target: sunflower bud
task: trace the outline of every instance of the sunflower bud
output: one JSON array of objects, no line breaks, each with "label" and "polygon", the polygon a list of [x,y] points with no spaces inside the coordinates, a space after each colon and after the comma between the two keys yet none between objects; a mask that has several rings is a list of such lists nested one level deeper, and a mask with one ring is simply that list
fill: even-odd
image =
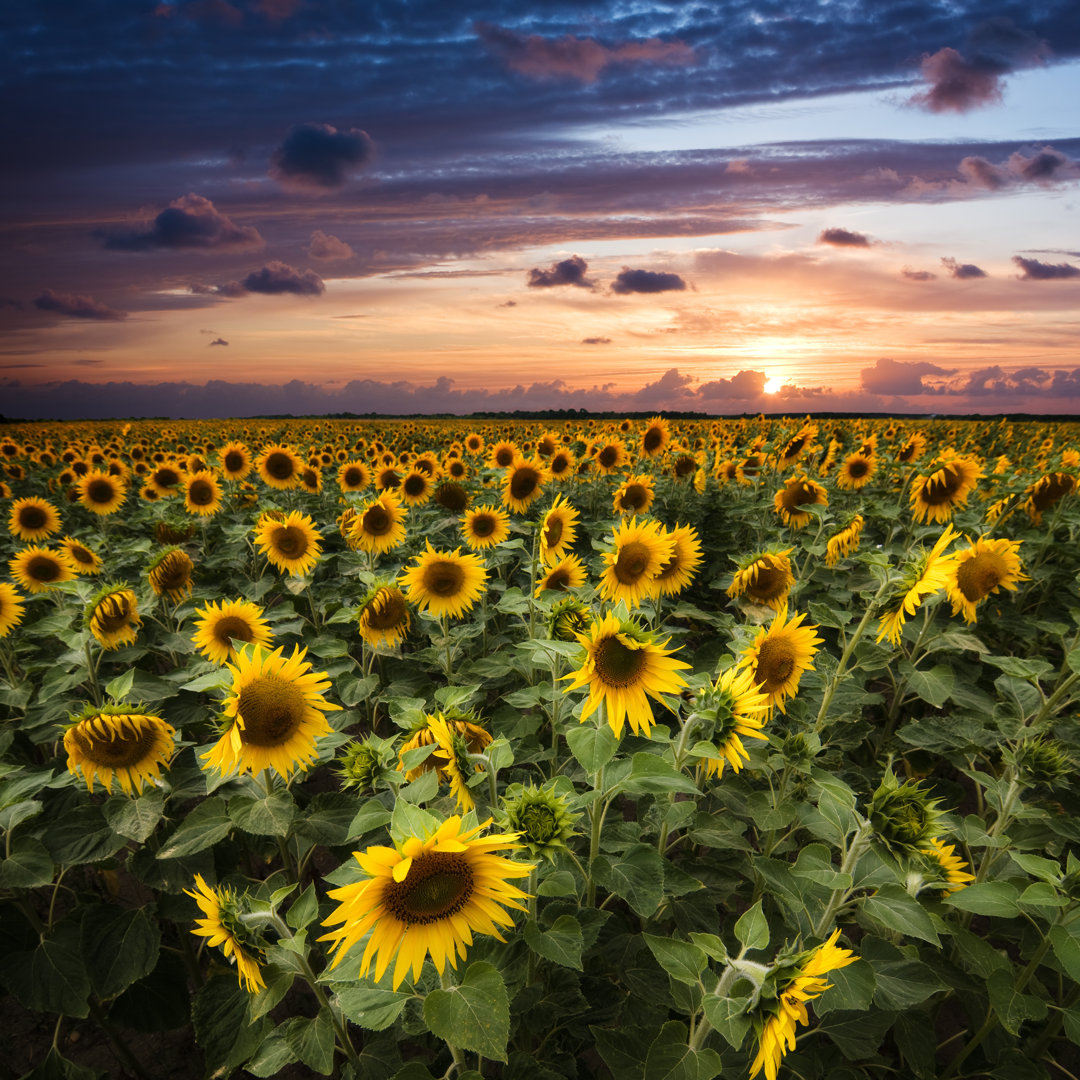
[{"label": "sunflower bud", "polygon": [[520,834],[520,839],[534,858],[541,856],[553,861],[557,849],[566,847],[566,840],[574,833],[574,826],[580,815],[569,811],[570,795],[556,792],[550,783],[538,788],[531,784],[527,787],[512,784],[502,799],[502,818],[508,829]]},{"label": "sunflower bud", "polygon": [[937,809],[938,799],[932,799],[919,782],[907,781],[900,785],[890,768],[871,800],[868,815],[876,841],[896,856],[915,853],[930,846],[930,841],[941,829],[941,814]]},{"label": "sunflower bud", "polygon": [[343,788],[359,791],[375,789],[393,768],[394,760],[390,742],[374,736],[369,736],[361,742],[352,741],[347,745],[337,770]]},{"label": "sunflower bud", "polygon": [[568,597],[559,601],[552,607],[548,620],[549,637],[555,640],[575,642],[578,634],[586,632],[590,621],[590,610],[588,605],[575,597]]},{"label": "sunflower bud", "polygon": [[1067,751],[1060,743],[1048,738],[1039,737],[1025,741],[1016,750],[1006,754],[1006,758],[1014,765],[1018,779],[1030,786],[1041,785],[1054,787],[1072,776],[1074,772],[1074,763]]}]

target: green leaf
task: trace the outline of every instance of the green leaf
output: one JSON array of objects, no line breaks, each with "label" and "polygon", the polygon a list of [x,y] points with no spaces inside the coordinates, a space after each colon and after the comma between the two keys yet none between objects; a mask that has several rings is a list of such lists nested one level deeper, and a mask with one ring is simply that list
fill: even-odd
[{"label": "green leaf", "polygon": [[726,963],[728,958],[727,950],[722,939],[715,934],[696,932],[691,932],[689,936],[692,942],[704,951],[710,958],[722,963]]},{"label": "green leaf", "polygon": [[55,1047],[51,1047],[43,1061],[35,1068],[23,1076],[20,1080],[99,1080],[101,1074],[93,1069],[81,1066],[64,1057]]},{"label": "green leaf", "polygon": [[48,884],[54,879],[54,861],[40,840],[30,836],[18,836],[11,842],[10,857],[0,860],[0,887],[12,889],[31,888]]},{"label": "green leaf", "polygon": [[937,708],[945,704],[953,690],[956,676],[951,668],[943,664],[936,665],[928,671],[912,667],[908,661],[903,661],[900,666],[901,671],[906,677],[909,688],[923,700]]},{"label": "green leaf", "polygon": [[240,794],[230,797],[228,805],[228,815],[236,827],[249,834],[265,836],[283,836],[287,834],[296,812],[296,805],[290,794],[284,791],[274,791],[260,798],[249,794]]},{"label": "green leaf", "polygon": [[568,871],[556,871],[547,875],[540,883],[537,889],[537,895],[555,897],[576,895],[577,891],[576,879],[573,874]]},{"label": "green leaf", "polygon": [[715,1030],[733,1049],[738,1050],[742,1045],[746,1035],[752,1026],[750,1018],[745,1013],[749,998],[724,998],[710,994],[705,996],[703,1006],[706,1018]]},{"label": "green leaf", "polygon": [[144,842],[151,834],[162,816],[164,805],[164,794],[158,789],[152,789],[135,799],[125,796],[115,796],[105,803],[103,808],[105,817],[109,824],[119,835],[140,843]]},{"label": "green leaf", "polygon": [[711,1080],[721,1072],[721,1058],[712,1050],[697,1051],[688,1045],[688,1031],[685,1025],[678,1021],[671,1021],[665,1024],[649,1048],[642,1080]]},{"label": "green leaf", "polygon": [[885,1010],[904,1011],[922,1002],[937,992],[946,988],[946,984],[941,981],[926,964],[914,959],[905,959],[893,962],[875,963],[872,968],[876,986],[873,1000],[878,1007]]},{"label": "green leaf", "polygon": [[994,881],[969,885],[946,898],[944,902],[955,908],[981,915],[990,915],[1011,918],[1020,914],[1018,903],[1019,893],[1015,886],[1003,881]]},{"label": "green leaf", "polygon": [[319,911],[318,897],[315,890],[314,883],[311,883],[290,907],[286,916],[286,923],[295,930],[302,930],[318,917]]},{"label": "green leaf", "polygon": [[256,1020],[270,1012],[285,996],[291,988],[295,979],[295,972],[272,964],[261,965],[265,988],[249,998],[249,1012],[252,1020]]},{"label": "green leaf", "polygon": [[398,790],[396,798],[416,804],[427,802],[437,795],[439,786],[438,773],[434,768],[424,772],[414,780]]},{"label": "green leaf", "polygon": [[211,977],[196,993],[192,1011],[192,1019],[196,1040],[204,1054],[207,1076],[219,1070],[225,1075],[254,1054],[261,1044],[269,1021],[265,1016],[255,1023],[249,1023],[247,992],[240,987],[236,975],[231,974]]},{"label": "green leaf", "polygon": [[44,843],[54,861],[65,866],[70,866],[99,861],[110,857],[126,844],[125,838],[117,835],[109,825],[99,807],[95,805],[83,805],[65,811],[59,818],[52,821],[42,837]]},{"label": "green leaf", "polygon": [[112,701],[118,704],[124,702],[131,692],[135,675],[135,668],[129,668],[126,672],[110,680],[105,687],[105,692]]},{"label": "green leaf", "polygon": [[0,814],[0,830],[7,832],[11,831],[21,823],[38,815],[43,810],[43,803],[36,799],[27,799],[18,801],[4,807]]},{"label": "green leaf", "polygon": [[812,843],[802,848],[791,870],[793,876],[821,885],[830,890],[843,889],[851,889],[852,879],[850,873],[841,873],[832,863],[832,854],[829,848],[822,844]]},{"label": "green leaf", "polygon": [[836,1011],[821,1021],[816,1030],[828,1036],[848,1060],[856,1061],[872,1056],[880,1045],[885,1033],[894,1021],[894,1014],[886,1012],[853,1013]]},{"label": "green leaf", "polygon": [[404,800],[399,800],[395,803],[390,822],[391,835],[396,842],[401,842],[410,837],[422,837],[433,834],[440,824],[439,819],[434,815]]},{"label": "green leaf", "polygon": [[558,916],[549,931],[541,931],[536,922],[531,919],[526,923],[523,934],[526,945],[541,957],[567,967],[582,970],[581,958],[583,943],[581,926],[573,916],[567,914]]},{"label": "green leaf", "polygon": [[32,950],[13,952],[0,959],[0,981],[21,1004],[34,1011],[84,1018],[89,1014],[88,998],[91,990],[89,977],[81,954],[78,925],[64,921]]},{"label": "green leaf", "polygon": [[1022,679],[1038,679],[1054,670],[1054,666],[1047,660],[1041,657],[1024,658],[1013,656],[1003,656],[985,655],[981,658],[986,662],[1000,669],[1004,674]]},{"label": "green leaf", "polygon": [[572,754],[589,775],[594,775],[612,758],[618,746],[618,740],[608,726],[599,727],[586,723],[566,731],[566,739]]},{"label": "green leaf", "polygon": [[179,686],[182,691],[199,692],[225,687],[228,680],[228,675],[220,669],[216,669]]},{"label": "green leaf", "polygon": [[113,998],[137,980],[149,974],[156,966],[160,949],[161,935],[157,919],[147,908],[119,909],[109,906],[98,906],[87,909],[81,922],[82,953],[94,992],[99,999]]},{"label": "green leaf", "polygon": [[1029,854],[1016,852],[1010,852],[1010,857],[1014,863],[1027,873],[1040,880],[1055,885],[1061,882],[1062,875],[1060,864],[1056,861]]},{"label": "green leaf", "polygon": [[1048,935],[1054,955],[1070,978],[1076,982],[1080,983],[1080,943],[1069,932],[1065,927],[1057,925],[1050,928]]},{"label": "green leaf", "polygon": [[708,958],[704,950],[692,943],[670,938],[655,936],[647,933],[642,935],[653,956],[669,975],[681,982],[693,985],[697,984],[701,973],[707,965]]},{"label": "green leaf", "polygon": [[225,803],[220,797],[206,799],[191,812],[157,853],[156,859],[171,859],[196,853],[214,845],[231,831],[233,823],[227,813]]},{"label": "green leaf", "polygon": [[762,902],[760,898],[755,904],[740,916],[735,925],[734,930],[737,939],[747,950],[762,949],[768,946],[770,938],[770,933],[768,923],[762,911]]},{"label": "green leaf", "polygon": [[262,1078],[273,1077],[283,1068],[297,1060],[295,1052],[290,1046],[283,1029],[271,1033],[263,1042],[254,1057],[245,1063],[244,1070],[254,1076]]},{"label": "green leaf", "polygon": [[624,793],[636,795],[644,794],[683,793],[697,795],[698,791],[695,783],[659,756],[645,752],[634,753],[631,762],[631,775],[618,786]]},{"label": "green leaf", "polygon": [[862,898],[859,905],[859,922],[866,915],[892,930],[938,945],[940,941],[931,919],[923,907],[900,886],[895,884],[887,884],[880,887],[875,894]]},{"label": "green leaf", "polygon": [[1028,1020],[1043,1020],[1047,1013],[1046,1004],[1043,1000],[1016,990],[1013,971],[1002,970],[992,974],[986,982],[986,986],[991,1004],[1003,1027],[1012,1035],[1018,1035],[1022,1024]]},{"label": "green leaf", "polygon": [[302,1063],[321,1075],[329,1075],[333,1070],[335,1037],[332,1023],[325,1006],[314,1018],[302,1017],[293,1017],[287,1024],[285,1034],[288,1045]]},{"label": "green leaf", "polygon": [[347,1018],[356,1025],[372,1031],[381,1031],[393,1025],[412,995],[364,985],[356,986],[340,986],[336,988],[336,996],[342,1010]]},{"label": "green leaf", "polygon": [[814,1011],[819,1017],[835,1011],[863,1011],[869,1008],[876,987],[875,970],[871,964],[861,958],[850,964],[828,973],[829,988],[814,1002]]},{"label": "green leaf", "polygon": [[347,840],[351,840],[364,835],[389,823],[392,816],[390,811],[377,798],[371,798],[364,803],[353,818],[348,830]]},{"label": "green leaf", "polygon": [[184,963],[176,953],[163,950],[159,954],[158,962],[153,972],[134,983],[112,1002],[109,1011],[109,1021],[135,1030],[149,1032],[164,1031],[186,1026],[189,1022],[191,1005]]},{"label": "green leaf", "polygon": [[599,856],[593,863],[593,874],[603,887],[624,899],[636,913],[646,918],[655,912],[663,898],[664,861],[652,845],[638,844],[629,848],[617,862],[613,863],[606,856]]},{"label": "green leaf", "polygon": [[445,1041],[495,1060],[507,1062],[506,1047],[509,1031],[509,1006],[506,988],[502,976],[494,966],[485,962],[476,962],[470,965],[461,984],[446,990],[433,990],[426,997],[423,1010],[425,1021],[432,1033]]},{"label": "green leaf", "polygon": [[1048,883],[1039,881],[1029,885],[1020,896],[1018,903],[1039,908],[1055,908],[1064,907],[1069,904],[1069,899]]}]

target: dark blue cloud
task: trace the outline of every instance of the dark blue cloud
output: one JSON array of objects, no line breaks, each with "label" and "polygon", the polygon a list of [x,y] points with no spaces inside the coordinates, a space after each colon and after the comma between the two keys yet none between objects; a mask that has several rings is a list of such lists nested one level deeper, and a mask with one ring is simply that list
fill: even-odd
[{"label": "dark blue cloud", "polygon": [[543,288],[567,285],[589,288],[594,284],[586,278],[588,264],[586,260],[580,256],[575,255],[557,262],[548,269],[535,268],[529,271],[526,285],[536,288]]},{"label": "dark blue cloud", "polygon": [[279,260],[273,260],[264,266],[248,274],[241,282],[242,287],[249,292],[273,295],[290,294],[305,296],[316,296],[324,293],[325,285],[321,278],[311,270],[300,271]]},{"label": "dark blue cloud", "polygon": [[34,299],[33,304],[38,310],[70,317],[99,321],[122,321],[128,317],[128,313],[114,309],[90,296],[55,292],[51,289],[47,289]]},{"label": "dark blue cloud", "polygon": [[650,294],[668,291],[679,291],[687,289],[686,281],[677,273],[624,268],[617,276],[612,286],[612,291],[619,294],[643,293]]},{"label": "dark blue cloud", "polygon": [[1049,263],[1017,255],[1012,257],[1012,261],[1022,270],[1021,280],[1064,280],[1080,278],[1080,267],[1067,263]]},{"label": "dark blue cloud", "polygon": [[264,240],[254,226],[238,226],[215,208],[210,200],[192,193],[175,200],[164,210],[159,213],[148,227],[133,230],[104,232],[105,246],[111,250],[145,251],[157,248],[211,251],[243,251],[258,250],[264,246]]},{"label": "dark blue cloud", "polygon": [[322,193],[332,191],[344,186],[351,175],[370,164],[374,156],[374,144],[366,132],[356,129],[341,131],[328,124],[304,123],[294,127],[274,153],[269,175],[283,185],[292,189]]},{"label": "dark blue cloud", "polygon": [[988,277],[986,272],[975,264],[962,264],[952,257],[944,257],[940,260],[952,278],[963,280],[970,280]]}]

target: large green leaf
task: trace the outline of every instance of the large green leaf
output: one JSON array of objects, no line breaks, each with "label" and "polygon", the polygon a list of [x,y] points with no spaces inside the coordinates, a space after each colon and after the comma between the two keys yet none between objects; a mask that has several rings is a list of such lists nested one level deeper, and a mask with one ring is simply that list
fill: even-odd
[{"label": "large green leaf", "polygon": [[103,999],[115,996],[139,979],[149,974],[156,967],[161,941],[160,928],[155,914],[148,908],[122,909],[103,905],[87,909],[83,917],[81,937],[83,954],[94,993]]},{"label": "large green leaf", "polygon": [[618,746],[618,740],[607,725],[600,727],[587,723],[566,731],[566,739],[572,754],[589,775],[596,774],[613,756]]},{"label": "large green leaf", "polygon": [[572,915],[560,915],[548,931],[541,931],[536,922],[530,919],[526,924],[523,933],[526,944],[536,953],[546,959],[567,967],[582,970],[582,956],[583,939],[581,927],[577,920]]},{"label": "large green leaf", "polygon": [[84,1018],[89,1014],[88,998],[92,987],[80,947],[79,927],[76,922],[66,921],[59,925],[32,950],[9,953],[0,960],[0,980],[17,1000],[27,1008],[35,1011]]},{"label": "large green leaf", "polygon": [[224,800],[219,797],[212,797],[197,805],[156,854],[158,860],[172,859],[196,853],[210,847],[226,836],[234,826],[227,812]]},{"label": "large green leaf", "polygon": [[653,914],[663,898],[664,861],[652,845],[639,844],[631,847],[615,862],[605,856],[598,856],[593,865],[593,873],[603,887],[623,898],[635,912],[645,918]]},{"label": "large green leaf", "polygon": [[695,1050],[688,1045],[688,1033],[685,1025],[677,1020],[665,1024],[649,1048],[642,1080],[712,1080],[721,1072],[721,1058],[712,1050]]},{"label": "large green leaf", "polygon": [[703,949],[692,943],[676,939],[656,936],[647,933],[642,936],[657,961],[672,977],[681,982],[696,985],[702,972],[707,965],[708,959]]},{"label": "large green leaf", "polygon": [[510,1017],[507,991],[502,976],[494,966],[485,962],[477,962],[470,965],[461,983],[445,990],[432,990],[424,1001],[424,1019],[432,1033],[445,1041],[489,1058],[505,1062]]},{"label": "large green leaf", "polygon": [[372,1031],[381,1031],[393,1025],[412,995],[367,985],[336,986],[336,995],[341,1008],[347,1018],[356,1025]]},{"label": "large green leaf", "polygon": [[258,798],[249,794],[238,794],[229,799],[228,814],[233,823],[244,832],[256,835],[283,837],[287,834],[297,809],[291,795],[283,791],[274,791]]}]

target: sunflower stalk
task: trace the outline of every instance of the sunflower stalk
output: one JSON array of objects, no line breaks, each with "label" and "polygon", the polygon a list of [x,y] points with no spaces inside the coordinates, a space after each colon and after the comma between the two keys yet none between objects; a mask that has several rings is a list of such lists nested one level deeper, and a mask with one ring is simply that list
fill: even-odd
[{"label": "sunflower stalk", "polygon": [[[870,847],[871,824],[865,820],[852,837],[844,853],[839,873],[853,876],[854,869],[859,859]],[[837,914],[849,900],[854,890],[852,887],[846,888],[841,887],[833,891],[820,918],[816,922],[813,932],[815,937],[823,938],[827,930],[834,922]]]},{"label": "sunflower stalk", "polygon": [[594,862],[599,853],[601,832],[604,818],[607,810],[607,805],[603,803],[605,770],[602,765],[593,779],[593,789],[599,796],[591,802],[589,810],[591,822],[586,906],[595,907],[597,887],[593,869]]},{"label": "sunflower stalk", "polygon": [[84,643],[84,654],[94,706],[101,707],[104,700],[98,676],[98,666],[100,662],[101,654],[100,649],[96,658],[92,655],[89,640]]},{"label": "sunflower stalk", "polygon": [[19,670],[14,658],[14,650],[9,651],[5,645],[0,642],[0,663],[3,667],[5,678],[9,685],[13,688],[17,687],[21,682]]}]

